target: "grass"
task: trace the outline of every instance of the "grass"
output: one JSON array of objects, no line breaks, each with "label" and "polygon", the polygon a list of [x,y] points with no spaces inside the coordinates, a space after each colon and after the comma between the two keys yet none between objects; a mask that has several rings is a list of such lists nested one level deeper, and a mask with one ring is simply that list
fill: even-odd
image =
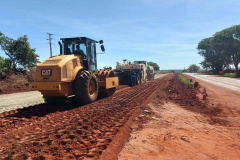
[{"label": "grass", "polygon": [[227,73],[222,76],[224,77],[229,77],[236,78],[236,73]]},{"label": "grass", "polygon": [[211,72],[197,72],[197,74],[206,75],[215,75]]},{"label": "grass", "polygon": [[182,83],[186,84],[189,88],[194,89],[193,84],[193,82],[189,82],[191,81],[187,78],[179,74],[178,73],[178,78]]},{"label": "grass", "polygon": [[222,75],[215,74],[214,76],[223,77],[227,77],[236,78],[240,78],[236,76],[236,73],[226,73]]},{"label": "grass", "polygon": [[193,85],[192,81],[191,83],[190,80],[185,77],[181,75],[178,75],[178,79],[182,82],[189,85]]},{"label": "grass", "polygon": [[218,74],[214,74],[210,72],[200,72],[196,74],[207,75],[212,75],[222,77],[227,77],[236,78],[240,78],[236,76],[236,73],[226,73],[222,75]]}]

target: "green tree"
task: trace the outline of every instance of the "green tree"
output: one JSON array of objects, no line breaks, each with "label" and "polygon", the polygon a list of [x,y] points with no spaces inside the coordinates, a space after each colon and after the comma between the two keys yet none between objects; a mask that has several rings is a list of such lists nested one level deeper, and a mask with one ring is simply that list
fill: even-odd
[{"label": "green tree", "polygon": [[189,72],[196,72],[201,68],[195,64],[191,64],[188,68]]},{"label": "green tree", "polygon": [[215,33],[212,37],[204,39],[203,40],[199,42],[197,49],[198,49],[200,55],[204,57],[204,63],[201,63],[202,66],[207,65],[216,73],[217,73],[225,68],[229,67],[230,64],[234,65],[236,74],[239,78],[240,74],[239,68],[240,60],[240,25],[237,25],[230,27],[223,30]]},{"label": "green tree", "polygon": [[104,66],[103,69],[110,69],[111,71],[112,67],[111,66],[107,67],[108,66]]},{"label": "green tree", "polygon": [[38,58],[39,57],[36,53],[35,55],[35,49],[33,49],[30,47],[30,43],[28,42],[28,38],[25,34],[23,37],[20,37],[16,40],[13,39],[5,36],[4,34],[0,32],[0,44],[1,48],[8,57],[8,59],[11,63],[11,65],[14,71],[22,70],[26,70],[28,67],[32,67],[36,66],[39,61]]},{"label": "green tree", "polygon": [[199,63],[202,67],[203,68],[204,68],[207,72],[208,68],[210,68],[210,64],[205,60],[204,60],[200,63]]},{"label": "green tree", "polygon": [[222,38],[222,42],[224,52],[225,50],[226,55],[231,61],[234,66],[238,77],[240,76],[239,67],[238,68],[240,61],[240,25],[236,25],[232,27],[230,27],[220,32],[216,33],[216,37],[219,36],[223,37]]},{"label": "green tree", "polygon": [[225,67],[229,66],[229,60],[226,60],[226,54],[225,56],[224,52],[220,52],[220,51],[215,49],[213,46],[214,37],[209,37],[211,38],[206,38],[200,41],[197,48],[198,50],[198,54],[199,54],[204,57],[205,61],[209,64],[210,68],[214,71],[213,72],[217,74],[218,72],[223,70]]},{"label": "green tree", "polygon": [[154,70],[159,70],[160,68],[157,63],[151,61],[146,63],[149,63],[147,64],[154,67]]},{"label": "green tree", "polygon": [[219,32],[217,32],[214,36],[214,40],[215,38],[213,45],[214,43],[213,47],[221,51],[224,55],[227,61],[234,65],[237,76],[240,76],[239,70],[240,56],[240,25],[235,25],[237,26],[230,27]]},{"label": "green tree", "polygon": [[10,70],[12,66],[11,67],[11,62],[8,60],[10,59],[4,58],[0,56],[0,73]]}]

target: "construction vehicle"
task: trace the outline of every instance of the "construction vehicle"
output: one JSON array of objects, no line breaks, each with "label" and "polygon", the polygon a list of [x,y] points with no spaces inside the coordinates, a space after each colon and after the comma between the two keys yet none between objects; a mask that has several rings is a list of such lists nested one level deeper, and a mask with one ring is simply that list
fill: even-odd
[{"label": "construction vehicle", "polygon": [[77,37],[73,38],[61,38],[62,42],[58,42],[60,46],[60,55],[51,57],[45,60],[38,65],[36,69],[35,81],[31,85],[34,90],[40,91],[47,102],[49,102],[56,98],[59,99],[62,97],[74,96],[76,101],[83,104],[91,103],[97,99],[98,95],[106,96],[110,96],[114,94],[116,88],[119,84],[118,77],[117,78],[112,70],[97,70],[96,44],[99,43],[101,48],[104,53],[105,51],[102,40],[96,41],[86,37]]},{"label": "construction vehicle", "polygon": [[155,75],[154,71],[154,67],[149,65],[147,67],[147,77],[148,81],[149,81],[153,80]]},{"label": "construction vehicle", "polygon": [[130,85],[131,87],[132,77],[132,72],[134,71],[136,74],[136,83],[137,85],[153,79],[154,77],[154,71],[152,66],[148,66],[146,61],[135,61],[132,63],[124,59],[122,64],[118,62],[117,63],[115,72],[117,77],[119,77],[119,81],[120,85]]}]

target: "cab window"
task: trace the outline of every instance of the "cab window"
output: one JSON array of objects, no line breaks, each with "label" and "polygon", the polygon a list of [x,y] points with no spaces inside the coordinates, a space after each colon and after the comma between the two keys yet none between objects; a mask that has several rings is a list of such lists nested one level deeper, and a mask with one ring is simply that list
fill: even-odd
[{"label": "cab window", "polygon": [[63,55],[65,55],[76,54],[77,52],[76,53],[77,49],[77,46],[79,46],[79,49],[83,51],[85,55],[87,55],[87,51],[85,42],[81,41],[69,41],[71,42],[66,41],[64,42],[63,43]]}]

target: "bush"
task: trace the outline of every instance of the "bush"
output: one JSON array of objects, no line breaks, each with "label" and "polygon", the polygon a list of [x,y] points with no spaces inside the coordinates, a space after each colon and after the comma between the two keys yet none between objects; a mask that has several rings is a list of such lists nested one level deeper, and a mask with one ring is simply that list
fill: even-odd
[{"label": "bush", "polygon": [[25,72],[25,73],[27,77],[28,82],[33,82],[34,80],[36,70],[37,69],[33,67],[29,67],[29,70]]},{"label": "bush", "polygon": [[225,68],[224,73],[235,73],[236,71],[232,69],[226,69]]},{"label": "bush", "polygon": [[3,94],[17,92],[27,91],[31,90],[30,83],[29,79],[32,77],[28,78],[28,75],[21,73],[7,72],[9,73],[2,73],[0,77],[0,94]]},{"label": "bush", "polygon": [[237,77],[237,74],[235,73],[227,73],[222,76],[226,77],[230,77],[235,78]]}]

